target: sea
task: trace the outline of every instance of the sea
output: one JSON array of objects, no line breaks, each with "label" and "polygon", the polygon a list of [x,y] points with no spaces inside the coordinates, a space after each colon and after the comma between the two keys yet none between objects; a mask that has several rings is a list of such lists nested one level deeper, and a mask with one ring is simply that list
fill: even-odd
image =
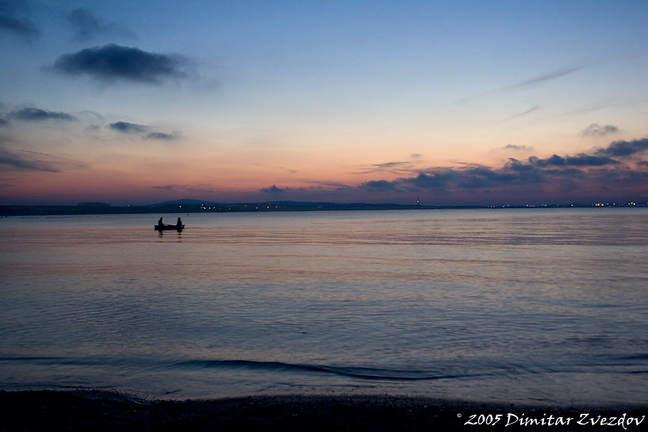
[{"label": "sea", "polygon": [[[533,209],[482,209],[331,211],[10,217],[0,218],[0,390],[67,389],[101,389],[160,399],[195,399],[284,394],[337,395],[404,395],[467,400],[559,404],[646,404],[648,400],[648,208],[537,208]],[[180,215],[186,227],[182,232],[153,230],[159,216],[172,224]]]}]

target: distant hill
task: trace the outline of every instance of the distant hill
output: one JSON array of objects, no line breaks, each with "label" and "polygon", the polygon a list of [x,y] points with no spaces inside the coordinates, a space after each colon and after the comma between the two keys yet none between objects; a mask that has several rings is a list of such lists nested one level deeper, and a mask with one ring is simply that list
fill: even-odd
[{"label": "distant hill", "polygon": [[50,215],[120,214],[184,213],[209,212],[257,212],[280,211],[313,211],[336,210],[409,209],[421,209],[434,207],[406,205],[386,204],[344,203],[280,201],[249,203],[220,203],[208,201],[191,199],[181,199],[145,205],[129,206],[114,206],[104,203],[83,203],[73,206],[54,206],[10,205],[0,207],[0,216]]},{"label": "distant hill", "polygon": [[319,202],[275,201],[252,203],[221,203],[191,199],[181,199],[146,205],[126,206],[113,206],[107,203],[95,202],[86,202],[73,206],[54,206],[8,205],[0,206],[0,216],[57,215],[119,214],[201,213],[212,212],[256,212],[357,210],[420,210],[443,209],[498,208],[556,208],[579,207],[646,207],[647,203],[607,204],[562,204],[535,206],[440,206],[406,205],[386,203],[341,203]]}]

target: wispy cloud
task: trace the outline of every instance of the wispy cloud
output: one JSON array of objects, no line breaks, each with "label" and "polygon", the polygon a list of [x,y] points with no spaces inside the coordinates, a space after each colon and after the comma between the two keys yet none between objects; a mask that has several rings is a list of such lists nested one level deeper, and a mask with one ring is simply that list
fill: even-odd
[{"label": "wispy cloud", "polygon": [[172,79],[181,79],[189,76],[190,68],[190,63],[188,59],[180,55],[172,54],[162,54],[147,52],[137,48],[125,47],[113,44],[103,46],[84,49],[78,52],[60,56],[54,63],[52,68],[57,71],[70,76],[86,75],[98,81],[106,83],[113,83],[122,81],[149,84],[159,84]]},{"label": "wispy cloud", "polygon": [[380,163],[372,165],[372,168],[376,170],[384,170],[391,171],[411,167],[411,163],[406,161],[396,161],[394,162],[390,162]]},{"label": "wispy cloud", "polygon": [[151,132],[146,135],[147,140],[148,139],[164,141],[171,141],[176,140],[177,136],[176,134],[172,134],[161,132]]},{"label": "wispy cloud", "polygon": [[29,8],[25,0],[0,0],[0,32],[17,36],[22,39],[30,42],[40,36],[40,32],[35,24],[31,20],[29,16]]},{"label": "wispy cloud", "polygon": [[172,141],[178,138],[178,133],[169,133],[154,131],[149,132],[151,128],[145,125],[122,121],[118,121],[108,125],[109,128],[124,134],[147,134],[142,137],[150,140],[167,141]]},{"label": "wispy cloud", "polygon": [[514,114],[508,117],[506,120],[511,120],[526,116],[539,110],[541,106],[540,105],[536,105],[524,111],[517,113]]},{"label": "wispy cloud", "polygon": [[175,190],[179,188],[184,189],[184,187],[179,187],[178,185],[174,185],[170,184],[171,185],[163,185],[153,186],[154,189],[158,189],[166,191],[171,191]]},{"label": "wispy cloud", "polygon": [[[363,167],[362,170],[363,173],[388,172],[399,174],[405,174],[409,173],[413,171],[415,166],[414,162],[410,161],[393,161],[389,162],[379,163]],[[418,157],[412,159],[416,160]]]},{"label": "wispy cloud", "polygon": [[[565,76],[579,71],[587,67],[589,65],[572,65],[544,73],[514,84],[498,88],[497,89],[466,97],[460,100],[459,103],[465,103],[477,99],[501,93],[520,91],[526,89],[542,85]],[[529,114],[539,109],[539,104],[521,113],[513,115],[511,118],[513,118]]]},{"label": "wispy cloud", "polygon": [[611,125],[606,125],[602,126],[597,123],[593,123],[581,132],[583,136],[589,136],[598,137],[616,133],[619,131],[618,127]]},{"label": "wispy cloud", "polygon": [[519,145],[509,144],[503,147],[506,150],[525,151],[529,151],[533,150],[533,147],[526,146],[524,145]]},{"label": "wispy cloud", "polygon": [[28,107],[13,111],[8,115],[12,118],[25,121],[44,121],[48,120],[71,121],[76,120],[76,117],[70,114],[63,112],[56,112],[32,107]]},{"label": "wispy cloud", "polygon": [[102,19],[89,10],[84,8],[79,8],[70,12],[66,17],[74,30],[74,38],[78,41],[86,41],[103,36],[122,36],[130,38],[135,38],[135,34],[124,26],[114,23],[107,23]]},{"label": "wispy cloud", "polygon": [[504,87],[496,91],[505,91],[521,89],[540,85],[545,83],[581,70],[586,66],[583,65],[573,65],[538,75],[514,85]]},{"label": "wispy cloud", "polygon": [[31,171],[54,172],[60,171],[52,164],[41,160],[35,156],[34,152],[17,152],[11,151],[3,147],[0,147],[0,165],[5,169],[21,171]]}]

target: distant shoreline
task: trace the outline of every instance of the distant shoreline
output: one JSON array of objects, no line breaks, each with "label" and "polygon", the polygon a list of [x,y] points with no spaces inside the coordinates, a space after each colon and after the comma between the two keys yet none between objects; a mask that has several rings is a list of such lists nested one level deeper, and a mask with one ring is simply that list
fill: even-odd
[{"label": "distant shoreline", "polygon": [[75,431],[90,430],[98,431],[181,430],[185,431],[204,430],[232,431],[245,430],[272,431],[332,431],[337,430],[360,431],[471,431],[475,430],[582,431],[642,430],[648,424],[646,403],[629,406],[596,406],[586,405],[556,406],[539,403],[535,404],[499,403],[466,401],[419,397],[375,395],[333,396],[313,395],[257,396],[204,400],[148,400],[112,392],[87,390],[69,391],[41,391],[0,392],[0,430],[28,430],[32,431],[69,430]]},{"label": "distant shoreline", "polygon": [[621,203],[567,204],[533,205],[451,206],[439,206],[417,205],[356,203],[342,204],[337,203],[293,202],[286,201],[278,202],[250,203],[203,203],[197,202],[172,202],[148,205],[114,206],[104,203],[81,203],[77,205],[0,205],[0,216],[33,216],[56,215],[88,215],[121,214],[217,213],[240,212],[320,211],[388,210],[433,210],[456,209],[498,209],[515,208],[522,209],[555,208],[634,207],[647,208],[648,203],[625,202]]}]

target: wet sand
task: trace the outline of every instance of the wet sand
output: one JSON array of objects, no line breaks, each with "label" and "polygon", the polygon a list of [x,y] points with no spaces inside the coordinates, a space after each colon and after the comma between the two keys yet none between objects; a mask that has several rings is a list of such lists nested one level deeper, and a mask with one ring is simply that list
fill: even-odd
[{"label": "wet sand", "polygon": [[[216,431],[490,431],[631,431],[648,430],[648,402],[628,407],[611,407],[531,405],[459,401],[414,397],[380,396],[260,396],[211,400],[197,400],[179,401],[143,399],[116,393],[99,391],[22,391],[18,392],[0,392],[0,431]],[[607,423],[616,422],[612,425],[601,425],[602,419]]]}]

